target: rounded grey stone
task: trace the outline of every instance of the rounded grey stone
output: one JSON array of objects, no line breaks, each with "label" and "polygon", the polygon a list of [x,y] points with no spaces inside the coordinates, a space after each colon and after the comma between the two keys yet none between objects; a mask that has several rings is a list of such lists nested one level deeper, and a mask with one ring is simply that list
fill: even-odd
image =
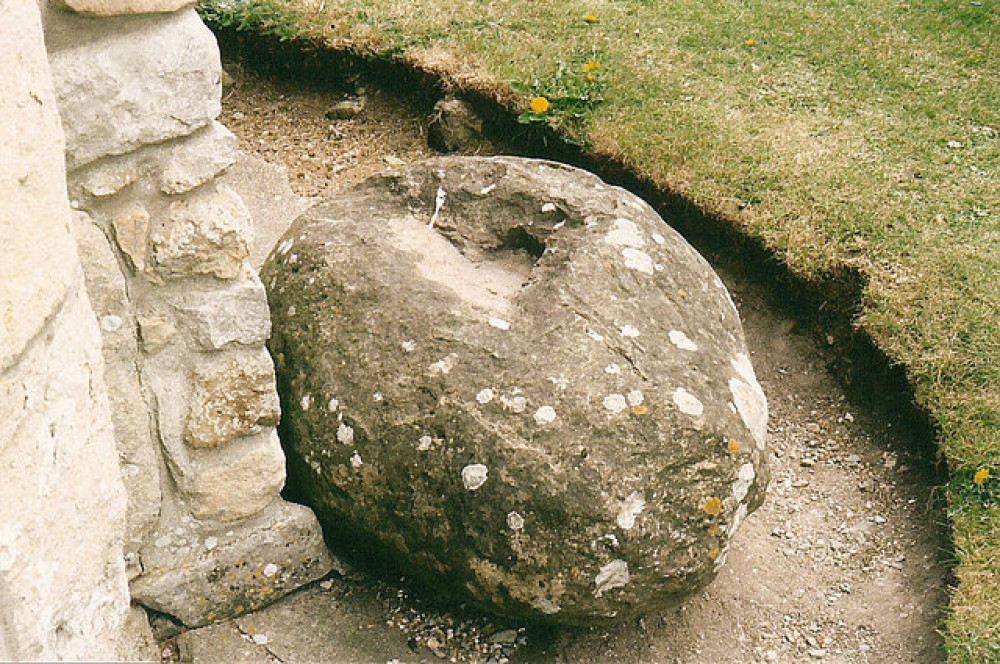
[{"label": "rounded grey stone", "polygon": [[[579,624],[617,620],[665,608],[705,586],[717,572],[740,521],[764,499],[766,400],[754,376],[737,313],[724,287],[709,265],[642,200],[581,170],[549,162],[508,158],[440,158],[370,180],[305,212],[291,227],[263,267],[275,327],[271,348],[276,361],[291,485],[317,512],[332,543],[387,560],[432,593],[513,617]],[[304,409],[303,401],[337,406]]]}]

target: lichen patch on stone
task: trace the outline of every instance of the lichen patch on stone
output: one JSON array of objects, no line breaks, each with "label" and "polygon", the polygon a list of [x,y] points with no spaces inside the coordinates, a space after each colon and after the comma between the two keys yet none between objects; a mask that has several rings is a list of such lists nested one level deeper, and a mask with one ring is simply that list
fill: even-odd
[{"label": "lichen patch on stone", "polygon": [[620,335],[627,338],[634,338],[639,337],[641,333],[637,328],[629,324],[627,324],[620,327],[619,330]]},{"label": "lichen patch on stone", "polygon": [[624,263],[627,268],[653,276],[655,270],[652,258],[644,252],[630,247],[626,247],[620,251],[624,259]]},{"label": "lichen patch on stone", "polygon": [[629,405],[634,407],[642,405],[644,402],[644,396],[641,391],[636,389],[629,392],[627,398]]},{"label": "lichen patch on stone", "polygon": [[625,410],[628,406],[627,401],[624,395],[615,393],[606,396],[603,400],[603,404],[605,408],[617,414]]},{"label": "lichen patch on stone", "polygon": [[646,503],[642,494],[638,492],[633,492],[624,500],[616,518],[617,523],[622,529],[629,530],[634,526],[637,516],[645,509]]},{"label": "lichen patch on stone", "polygon": [[756,473],[751,463],[746,463],[740,467],[736,480],[732,486],[732,492],[734,499],[738,502],[742,502],[746,496],[752,483],[756,477]]},{"label": "lichen patch on stone", "polygon": [[476,398],[477,402],[484,405],[490,403],[494,398],[494,391],[489,388],[484,388],[477,393]]},{"label": "lichen patch on stone", "polygon": [[699,399],[682,387],[676,389],[672,396],[674,402],[682,413],[692,416],[697,417],[701,416],[704,411],[704,405]]},{"label": "lichen patch on stone", "polygon": [[559,606],[549,598],[541,597],[537,597],[531,603],[531,605],[543,613],[549,615],[555,614],[561,611],[561,607]]},{"label": "lichen patch on stone", "polygon": [[338,427],[336,435],[337,439],[341,444],[348,445],[352,443],[354,439],[354,429],[342,422]]},{"label": "lichen patch on stone", "polygon": [[557,414],[553,407],[545,405],[538,408],[534,415],[534,419],[537,424],[542,425],[549,424],[556,420]]},{"label": "lichen patch on stone", "polygon": [[457,356],[453,353],[430,365],[428,368],[432,373],[437,373],[448,374],[453,369]]},{"label": "lichen patch on stone", "polygon": [[461,472],[461,477],[464,485],[467,490],[473,491],[478,489],[486,482],[488,474],[488,468],[483,464],[476,463],[465,466]]},{"label": "lichen patch on stone", "polygon": [[766,398],[758,383],[751,385],[737,378],[731,378],[729,382],[729,387],[736,409],[744,423],[750,431],[758,448],[763,451],[766,446],[766,436],[768,413]]},{"label": "lichen patch on stone", "polygon": [[509,322],[503,319],[493,317],[488,320],[489,325],[498,329],[505,331],[510,329],[511,325]]},{"label": "lichen patch on stone", "polygon": [[596,588],[594,593],[595,597],[601,597],[603,593],[614,588],[623,587],[629,583],[629,579],[628,564],[623,560],[619,559],[615,559],[601,567],[595,578],[595,584]]},{"label": "lichen patch on stone", "polygon": [[510,511],[506,517],[506,523],[511,530],[518,531],[523,529],[525,522],[524,518],[517,511]]},{"label": "lichen patch on stone", "polygon": [[501,396],[500,401],[504,408],[516,413],[521,413],[526,409],[527,403],[527,399],[522,396],[517,396],[511,397]]},{"label": "lichen patch on stone", "polygon": [[638,226],[635,222],[624,218],[617,218],[612,223],[612,228],[605,236],[605,242],[617,246],[636,248],[644,246],[645,242],[642,237]]},{"label": "lichen patch on stone", "polygon": [[698,350],[697,344],[687,336],[685,332],[678,330],[671,330],[668,335],[671,342],[679,349],[693,352]]}]

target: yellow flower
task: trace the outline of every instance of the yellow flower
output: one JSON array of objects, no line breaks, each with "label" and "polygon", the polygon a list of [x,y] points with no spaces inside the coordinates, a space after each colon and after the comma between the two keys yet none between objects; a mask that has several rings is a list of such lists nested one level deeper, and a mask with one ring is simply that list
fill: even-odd
[{"label": "yellow flower", "polygon": [[586,79],[591,82],[596,81],[596,77],[593,73],[589,73],[586,75]]},{"label": "yellow flower", "polygon": [[728,439],[728,450],[730,454],[736,454],[739,452],[740,448],[739,442],[733,438]]},{"label": "yellow flower", "polygon": [[544,97],[539,96],[534,98],[530,101],[530,110],[534,113],[539,115],[545,113],[549,109],[550,105],[549,101]]},{"label": "yellow flower", "polygon": [[714,516],[720,514],[722,506],[720,501],[717,497],[712,497],[707,499],[703,508],[707,515]]},{"label": "yellow flower", "polygon": [[746,46],[751,47],[755,46],[756,42],[752,39],[748,39],[745,43],[746,43]]},{"label": "yellow flower", "polygon": [[718,524],[712,524],[712,525],[709,529],[709,534],[713,536],[717,536],[719,533],[719,528]]},{"label": "yellow flower", "polygon": [[988,469],[980,468],[975,474],[973,479],[974,483],[978,486],[982,485],[990,476]]},{"label": "yellow flower", "polygon": [[590,14],[583,16],[582,20],[587,23],[594,23],[598,22],[599,19],[595,16],[591,14]]},{"label": "yellow flower", "polygon": [[710,558],[714,561],[718,558],[721,552],[720,551],[717,547],[713,547],[713,548],[709,550],[708,554]]},{"label": "yellow flower", "polygon": [[591,72],[601,67],[600,63],[593,61],[588,61],[584,66],[584,71]]}]

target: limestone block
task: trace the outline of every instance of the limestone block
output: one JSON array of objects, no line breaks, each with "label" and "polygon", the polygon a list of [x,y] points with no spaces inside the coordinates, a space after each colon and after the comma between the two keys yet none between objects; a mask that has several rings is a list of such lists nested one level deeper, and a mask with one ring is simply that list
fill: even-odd
[{"label": "limestone block", "polygon": [[164,194],[175,195],[184,193],[209,181],[222,171],[235,163],[237,152],[237,139],[226,127],[217,122],[213,122],[206,128],[194,134],[171,151],[160,177],[160,189]]},{"label": "limestone block", "polygon": [[276,426],[281,417],[272,362],[268,354],[262,350],[257,353],[226,353],[194,366],[192,394],[185,432],[185,442],[193,448],[213,448],[224,444],[234,437],[260,433],[265,428]]},{"label": "limestone block", "polygon": [[149,241],[150,223],[150,216],[144,205],[135,203],[114,215],[111,222],[116,242],[134,271],[140,272],[144,270],[146,266],[147,245]]},{"label": "limestone block", "polygon": [[129,604],[122,546],[125,521],[126,498],[120,475],[104,381],[99,332],[80,278],[55,316],[13,366],[5,366],[0,388],[0,626],[4,626],[13,661],[115,660]]},{"label": "limestone block", "polygon": [[716,575],[745,516],[762,503],[767,482],[766,401],[753,372],[737,312],[723,284],[705,260],[639,198],[578,169],[539,160],[452,158],[432,159],[362,184],[308,210],[290,227],[262,270],[272,309],[284,438],[296,491],[315,508],[332,541],[385,557],[424,589],[507,616],[571,624],[619,621],[673,605],[704,587]]},{"label": "limestone block", "polygon": [[58,5],[81,14],[102,17],[157,13],[170,13],[195,5],[195,0],[55,0]]},{"label": "limestone block", "polygon": [[142,194],[149,198],[157,191],[170,195],[176,195],[201,186],[231,166],[237,158],[236,139],[224,126],[215,121],[187,136],[183,136],[161,143],[145,146],[124,154],[105,157],[76,168],[71,172],[69,181],[71,196],[82,202],[89,198],[106,199],[122,192],[138,182],[146,186]]},{"label": "limestone block", "polygon": [[75,254],[66,199],[65,174],[62,161],[63,141],[38,22],[37,9],[33,3],[5,3],[0,6],[0,35],[4,39],[0,57],[0,211],[0,368],[8,366],[21,353],[46,320],[53,316],[73,280],[78,262],[67,258]]},{"label": "limestone block", "polygon": [[153,253],[157,274],[165,279],[198,275],[211,275],[221,279],[233,279],[240,275],[245,260],[249,255],[249,246],[252,240],[252,226],[248,211],[239,196],[224,186],[201,189],[171,203],[166,222],[152,232]]},{"label": "limestone block", "polygon": [[225,447],[191,451],[187,458],[187,467],[177,475],[178,484],[195,518],[225,522],[237,520],[259,513],[277,498],[285,482],[285,460],[278,436],[272,428],[260,434],[234,439]]},{"label": "limestone block", "polygon": [[224,288],[204,289],[188,286],[171,290],[171,294],[166,296],[172,308],[176,311],[186,330],[203,350],[217,350],[237,346],[261,345],[269,338],[271,331],[270,313],[267,303],[266,292],[255,271],[246,266],[241,277]]},{"label": "limestone block", "polygon": [[46,37],[60,113],[66,138],[66,165],[71,170],[105,156],[127,153],[140,146],[190,134],[211,122],[219,114],[221,89],[219,52],[214,36],[202,23],[193,9],[163,15],[115,18],[98,20],[51,8],[46,15]]},{"label": "limestone block", "polygon": [[236,524],[203,523],[186,516],[164,518],[143,554],[144,560],[150,561],[150,571],[133,581],[131,588],[135,600],[153,609],[176,617],[189,627],[201,626],[222,618],[235,616],[259,608],[324,575],[330,570],[331,564],[316,518],[308,508],[276,499],[265,511],[253,518]]},{"label": "limestone block", "polygon": [[[140,176],[137,160],[133,159],[116,159],[102,162],[88,172],[84,178],[79,178],[78,183],[80,188],[86,195],[98,198],[113,196],[136,182]],[[73,179],[77,179],[77,171],[72,174]]]},{"label": "limestone block", "polygon": [[158,518],[161,498],[158,444],[154,442],[148,405],[144,397],[137,366],[139,359],[136,335],[136,326],[124,279],[106,236],[85,213],[77,212],[75,228],[79,253],[83,263],[88,293],[102,329],[102,347],[112,419],[122,478],[127,490],[128,502],[125,549],[130,575],[139,570],[137,555],[139,546]]},{"label": "limestone block", "polygon": [[176,336],[176,326],[170,321],[158,316],[137,316],[137,320],[144,351],[148,353],[155,353],[171,342]]}]

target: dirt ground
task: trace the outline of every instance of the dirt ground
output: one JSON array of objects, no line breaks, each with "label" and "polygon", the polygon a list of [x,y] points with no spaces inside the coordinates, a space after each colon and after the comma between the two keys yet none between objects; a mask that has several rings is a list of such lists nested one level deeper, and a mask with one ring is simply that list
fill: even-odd
[{"label": "dirt ground", "polygon": [[[352,661],[410,662],[429,661],[511,662],[740,664],[821,662],[832,664],[929,664],[944,661],[938,629],[947,590],[942,519],[932,466],[918,444],[873,411],[864,396],[849,398],[825,369],[833,359],[828,348],[781,313],[773,295],[734,266],[716,265],[741,311],[755,369],[769,399],[773,479],[765,504],[747,519],[730,552],[726,566],[709,588],[677,609],[612,629],[540,632],[427,612],[390,585],[345,571],[303,592],[350,598],[348,615],[316,623],[341,626],[326,638],[357,638],[351,619],[396,632],[407,645],[401,656],[390,635],[346,657]],[[222,121],[238,136],[242,149],[285,168],[294,191],[309,198],[351,184],[391,166],[428,157],[425,114],[371,88],[364,92],[364,109],[350,118],[330,119],[329,112],[344,96],[258,78],[230,65],[234,80],[227,86]],[[267,658],[282,661],[317,661],[321,651],[289,650],[285,657],[272,648]],[[484,141],[469,151],[492,155],[501,148]],[[239,623],[244,640],[253,615]],[[303,600],[292,596],[284,606]]]}]

